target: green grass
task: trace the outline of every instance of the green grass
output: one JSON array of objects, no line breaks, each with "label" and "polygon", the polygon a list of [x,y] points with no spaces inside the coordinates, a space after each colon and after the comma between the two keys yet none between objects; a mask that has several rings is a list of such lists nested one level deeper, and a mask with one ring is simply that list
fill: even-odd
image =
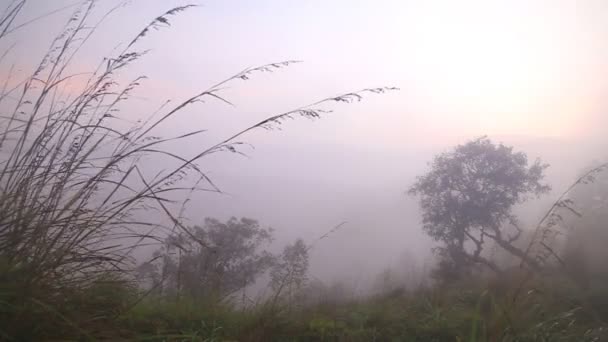
[{"label": "green grass", "polygon": [[[480,280],[476,287],[458,286],[423,289],[408,293],[395,293],[344,302],[322,302],[308,305],[296,310],[288,311],[262,304],[243,310],[231,306],[215,305],[205,301],[183,298],[178,301],[174,299],[149,298],[141,302],[105,328],[120,333],[105,339],[113,339],[159,341],[472,341],[602,341],[602,324],[579,298],[583,295],[566,286],[547,286],[539,282],[526,288],[523,295],[513,301],[514,288],[500,294],[487,289]],[[602,294],[608,299],[608,290]],[[597,291],[592,295],[598,297]]]},{"label": "green grass", "polygon": [[64,291],[62,305],[56,306],[57,299],[45,301],[44,289],[38,289],[29,300],[12,292],[4,291],[0,302],[0,340],[29,341],[318,341],[467,341],[475,342],[494,341],[601,341],[608,336],[601,331],[608,316],[602,303],[608,302],[608,287],[599,285],[586,291],[571,284],[562,277],[546,275],[521,285],[516,282],[497,288],[492,281],[480,279],[412,291],[396,291],[371,297],[347,300],[329,300],[285,306],[264,302],[245,308],[198,298],[148,296],[141,300],[141,291],[118,278],[102,277],[87,287],[68,295]]}]

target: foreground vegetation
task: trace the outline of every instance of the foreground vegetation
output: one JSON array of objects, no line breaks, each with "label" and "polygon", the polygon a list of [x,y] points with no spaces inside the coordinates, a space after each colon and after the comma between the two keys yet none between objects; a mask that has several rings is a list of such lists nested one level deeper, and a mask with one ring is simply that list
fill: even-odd
[{"label": "foreground vegetation", "polygon": [[594,306],[586,307],[582,304],[583,294],[549,286],[527,288],[521,299],[513,300],[513,292],[483,286],[483,281],[475,284],[461,284],[448,288],[419,289],[409,292],[399,290],[365,299],[350,299],[334,300],[327,298],[321,302],[292,311],[283,311],[263,305],[242,311],[223,308],[214,313],[191,301],[168,303],[162,304],[156,301],[144,303],[121,322],[127,330],[145,327],[145,330],[136,330],[140,336],[159,334],[174,334],[200,341],[212,340],[265,341],[601,341],[607,337],[597,319],[607,319],[597,314],[603,307],[596,301]]},{"label": "foreground vegetation", "polygon": [[135,290],[117,282],[100,283],[66,298],[63,306],[52,310],[44,307],[35,308],[22,308],[28,316],[2,327],[7,340],[25,341],[44,340],[175,341],[603,341],[607,336],[602,324],[608,317],[605,304],[608,299],[607,284],[583,291],[563,277],[554,276],[530,282],[520,289],[514,276],[503,279],[478,279],[451,285],[405,291],[397,288],[389,292],[366,298],[342,298],[329,290],[318,290],[316,299],[311,302],[303,301],[296,306],[283,302],[272,305],[268,302],[243,307],[233,306],[199,298],[147,297],[134,305],[132,301],[141,299]]}]

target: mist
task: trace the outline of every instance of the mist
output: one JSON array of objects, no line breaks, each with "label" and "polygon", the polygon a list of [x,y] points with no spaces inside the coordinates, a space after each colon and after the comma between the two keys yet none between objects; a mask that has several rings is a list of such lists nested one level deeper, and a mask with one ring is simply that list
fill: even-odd
[{"label": "mist", "polygon": [[[608,89],[608,3],[600,1],[414,1],[254,1],[204,1],[152,29],[136,44],[139,51],[150,51],[135,64],[115,74],[117,83],[125,84],[141,76],[145,77],[116,108],[121,111],[110,127],[120,131],[145,121],[150,114],[178,104],[247,68],[286,61],[298,62],[257,73],[219,87],[218,96],[191,103],[177,115],[153,128],[153,137],[176,137],[199,129],[205,132],[163,144],[165,151],[189,159],[213,145],[263,120],[329,98],[377,87],[390,91],[365,94],[361,100],[323,103],[320,117],[295,117],[265,129],[252,130],[238,137],[237,153],[229,149],[208,155],[197,163],[217,191],[179,192],[168,196],[173,203],[167,205],[185,227],[202,226],[206,219],[250,218],[275,231],[268,250],[276,254],[298,238],[311,248],[308,280],[331,286],[339,283],[359,299],[377,295],[379,279],[390,270],[409,291],[435,284],[432,274],[439,261],[434,249],[442,244],[425,233],[419,198],[407,194],[418,178],[430,171],[435,156],[482,137],[524,153],[531,163],[537,158],[550,165],[543,176],[552,191],[513,206],[526,235],[531,235],[553,204],[590,166],[606,162],[606,104],[603,98]],[[97,1],[89,22],[97,24],[64,73],[75,75],[65,82],[57,96],[68,102],[87,86],[87,77],[111,56],[124,48],[149,22],[171,8],[185,4],[180,1]],[[66,0],[25,2],[14,25],[25,24],[1,40],[0,79],[8,90],[22,85],[79,4]],[[151,180],[182,162],[154,156],[139,161],[142,178]],[[154,259],[159,245],[150,243],[133,250],[134,266]],[[161,210],[135,212],[135,218],[172,226],[173,220]],[[250,297],[268,298],[268,273],[246,287]],[[0,110],[9,113],[20,100],[16,93],[0,99]],[[187,189],[196,179],[184,176]],[[0,2],[0,8],[10,8],[10,1]],[[171,233],[157,233],[164,239]]]}]

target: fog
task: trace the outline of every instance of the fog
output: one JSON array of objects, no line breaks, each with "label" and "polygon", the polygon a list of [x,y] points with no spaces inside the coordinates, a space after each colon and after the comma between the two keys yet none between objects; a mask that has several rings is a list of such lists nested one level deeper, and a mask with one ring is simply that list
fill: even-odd
[{"label": "fog", "polygon": [[[168,147],[189,157],[215,142],[265,118],[332,96],[369,87],[394,86],[401,90],[367,96],[359,103],[330,105],[332,112],[315,121],[299,118],[285,122],[278,129],[255,131],[243,137],[242,154],[224,153],[211,156],[199,163],[223,193],[195,193],[183,214],[189,224],[200,224],[205,217],[251,217],[276,230],[275,250],[298,237],[315,244],[311,254],[311,277],[327,283],[342,281],[367,290],[381,272],[389,268],[418,278],[434,265],[431,239],[422,231],[417,199],[405,194],[418,175],[425,174],[434,155],[484,135],[551,164],[546,176],[554,191],[517,209],[527,227],[533,227],[555,198],[593,161],[606,159],[606,93],[608,89],[608,4],[604,1],[480,1],[263,1],[210,0],[171,19],[171,27],[153,32],[140,44],[151,51],[139,64],[118,76],[125,82],[141,74],[148,77],[133,94],[133,100],[122,106],[121,126],[137,121],[169,100],[180,101],[248,67],[287,60],[303,61],[273,72],[253,75],[250,80],[233,83],[221,94],[235,106],[216,101],[198,103],[155,130],[158,136],[172,136],[204,128],[208,132]],[[106,18],[82,50],[72,73],[93,71],[101,57],[121,48],[153,18],[181,2],[153,0],[129,1]],[[39,19],[10,38],[17,43],[6,58],[17,67],[11,76],[18,80],[43,53],[70,13],[73,1],[30,1],[21,20],[33,19],[52,10],[67,8]],[[107,0],[98,4],[97,18],[120,2]],[[148,173],[169,167],[147,160]],[[347,223],[321,241],[317,239],[343,221]],[[83,85],[77,77],[69,83],[75,89]],[[0,70],[5,80],[10,70]]]}]

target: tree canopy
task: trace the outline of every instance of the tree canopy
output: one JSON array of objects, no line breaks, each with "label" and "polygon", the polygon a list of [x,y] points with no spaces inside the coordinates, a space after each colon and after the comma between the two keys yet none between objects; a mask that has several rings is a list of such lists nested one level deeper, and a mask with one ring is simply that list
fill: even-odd
[{"label": "tree canopy", "polygon": [[514,151],[512,147],[494,143],[486,137],[481,137],[436,156],[430,165],[431,169],[427,174],[420,176],[409,190],[409,194],[419,196],[423,220],[423,228],[433,239],[443,244],[437,250],[442,258],[441,267],[450,268],[452,272],[458,273],[475,265],[482,264],[496,271],[498,267],[491,261],[485,258],[482,252],[489,240],[511,253],[521,258],[532,267],[536,266],[533,260],[526,257],[524,252],[512,245],[521,235],[522,229],[512,211],[514,206],[531,198],[548,192],[551,188],[543,182],[544,172],[548,165],[543,163],[538,159],[529,165],[526,153]]},{"label": "tree canopy", "polygon": [[262,248],[272,242],[272,229],[261,227],[256,220],[245,218],[237,219],[233,217],[225,222],[212,218],[205,219],[204,225],[191,228],[190,234],[183,232],[169,236],[166,240],[164,246],[156,252],[157,257],[155,262],[142,265],[139,269],[162,289],[166,292],[183,293],[195,297],[218,297],[222,298],[248,286],[275,264],[275,256]]}]

